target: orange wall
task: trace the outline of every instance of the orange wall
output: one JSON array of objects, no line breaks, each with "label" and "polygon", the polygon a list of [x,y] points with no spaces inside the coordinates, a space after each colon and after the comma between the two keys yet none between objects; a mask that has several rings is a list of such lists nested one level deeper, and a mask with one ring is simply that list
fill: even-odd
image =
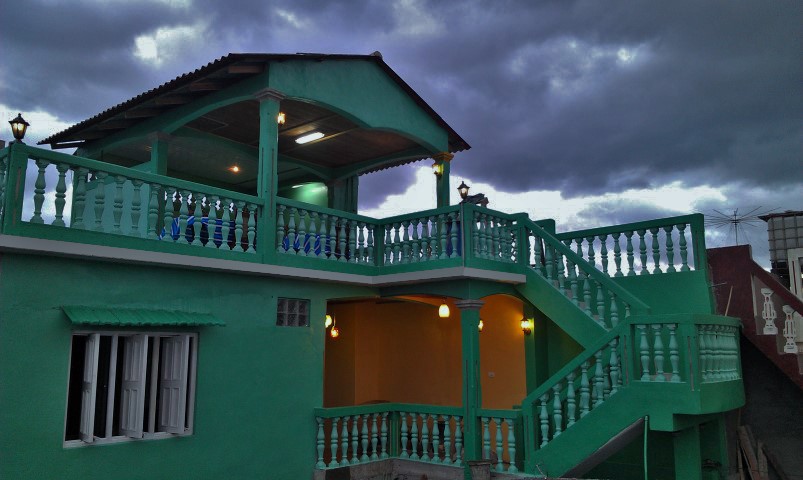
[{"label": "orange wall", "polygon": [[[335,315],[341,334],[337,339],[326,337],[324,401],[326,407],[360,404],[381,401],[443,405],[462,405],[461,343],[459,310],[452,305],[450,318],[442,319],[437,316],[437,306],[413,302],[392,302],[368,300],[359,303],[333,304],[327,310]],[[486,408],[510,408],[524,397],[525,386],[523,341],[519,323],[521,316],[521,301],[503,296],[487,297],[481,314],[486,326],[480,337],[483,401]],[[487,375],[493,371],[493,379]]]}]

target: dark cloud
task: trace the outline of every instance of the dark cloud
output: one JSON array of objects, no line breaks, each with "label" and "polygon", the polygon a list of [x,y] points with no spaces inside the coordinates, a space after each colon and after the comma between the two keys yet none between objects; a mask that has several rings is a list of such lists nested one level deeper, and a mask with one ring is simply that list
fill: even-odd
[{"label": "dark cloud", "polygon": [[[781,189],[803,183],[801,117],[803,102],[799,86],[799,4],[792,1],[759,2],[477,1],[317,1],[311,0],[214,2],[206,0],[191,3],[102,1],[62,2],[29,0],[20,8],[6,8],[0,39],[0,100],[14,110],[42,109],[69,121],[78,121],[230,51],[368,53],[380,49],[386,61],[432,105],[475,148],[455,158],[455,168],[467,177],[511,190],[560,189],[566,197],[661,185],[680,179],[689,185],[739,183],[749,188]],[[132,57],[136,37],[159,29],[200,24],[207,26],[198,44],[177,46],[171,60],[156,68]],[[376,174],[361,194],[371,204],[413,182],[413,174]]]}]

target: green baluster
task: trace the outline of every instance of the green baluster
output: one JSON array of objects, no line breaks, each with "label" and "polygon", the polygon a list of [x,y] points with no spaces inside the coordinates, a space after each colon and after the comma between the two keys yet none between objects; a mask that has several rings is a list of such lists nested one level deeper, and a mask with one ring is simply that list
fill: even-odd
[{"label": "green baluster", "polygon": [[610,373],[610,366],[603,366],[603,398],[607,400],[609,398],[611,390]]},{"label": "green baluster", "polygon": [[508,446],[508,450],[509,466],[507,472],[508,474],[518,473],[518,470],[515,464],[516,453],[515,432],[513,419],[509,418],[504,420],[507,426],[508,435],[507,436]]},{"label": "green baluster", "polygon": [[201,235],[203,212],[203,202],[204,194],[192,192],[194,224],[193,227],[193,239],[191,243],[202,246]]},{"label": "green baluster", "polygon": [[431,260],[439,258],[439,239],[437,217],[432,215],[429,219],[429,243],[430,251],[427,257]]},{"label": "green baluster", "polygon": [[220,216],[221,215],[218,209],[218,203],[219,197],[214,195],[207,195],[207,206],[208,210],[207,215],[207,227],[208,239],[205,247],[211,249],[215,249],[218,247],[215,243],[215,234]]},{"label": "green baluster", "polygon": [[393,262],[392,251],[391,228],[393,227],[390,225],[385,226],[385,244],[384,242],[385,250],[385,256],[384,261],[385,265],[389,265]]},{"label": "green baluster", "polygon": [[422,440],[422,451],[421,460],[426,462],[431,460],[428,452],[429,442],[430,441],[428,423],[428,418],[427,414],[421,414],[422,420],[421,436]]},{"label": "green baluster", "polygon": [[567,400],[567,423],[566,427],[567,429],[575,423],[576,419],[576,393],[574,384],[575,376],[574,370],[566,376],[567,390],[566,398]]},{"label": "green baluster", "polygon": [[131,222],[130,235],[137,237],[141,237],[139,226],[141,214],[141,187],[145,181],[137,179],[132,179],[133,193],[132,199]]},{"label": "green baluster", "polygon": [[439,235],[440,240],[439,259],[445,259],[449,258],[447,252],[447,236],[445,215],[443,214],[438,215]]},{"label": "green baluster", "polygon": [[179,213],[179,226],[177,243],[182,244],[189,244],[186,237],[187,223],[188,225],[189,210],[188,208],[190,203],[188,190],[183,190],[179,193],[181,194]]},{"label": "green baluster", "polygon": [[458,258],[458,247],[457,241],[458,229],[457,225],[458,215],[456,212],[451,212],[449,216],[451,227],[450,234],[451,232],[451,244],[452,250],[450,258]]},{"label": "green baluster", "polygon": [[472,239],[474,255],[475,258],[481,258],[481,246],[479,242],[479,238],[481,225],[481,214],[475,211],[473,212],[474,220],[471,225],[472,227]]},{"label": "green baluster", "polygon": [[616,295],[612,292],[610,292],[610,323],[612,329],[617,327],[619,322],[618,312],[617,299]]},{"label": "green baluster", "polygon": [[545,243],[545,255],[546,273],[546,277],[554,286],[554,279],[555,281],[554,273],[553,248],[549,245]]},{"label": "green baluster", "polygon": [[618,351],[617,352],[618,344],[618,340],[615,338],[609,342],[610,350],[609,368],[610,372],[610,382],[611,386],[610,395],[617,393],[620,379],[620,371]]},{"label": "green baluster", "polygon": [[374,461],[379,459],[379,456],[377,452],[378,442],[378,429],[377,425],[378,421],[378,414],[374,412],[373,417],[373,422],[371,422],[371,447],[372,453],[370,459]]},{"label": "green baluster", "polygon": [[350,464],[354,465],[359,464],[360,461],[358,455],[358,444],[359,440],[358,421],[360,417],[359,415],[353,415],[352,418],[351,445],[352,449],[352,456]]},{"label": "green baluster", "polygon": [[503,458],[503,448],[502,419],[497,417],[492,420],[494,420],[496,436],[495,441],[496,446],[497,460],[496,471],[500,472],[504,471]]},{"label": "green baluster", "polygon": [[451,438],[451,430],[450,426],[452,417],[444,414],[444,432],[443,436],[444,452],[444,458],[442,462],[445,465],[450,465],[453,463],[451,457],[451,447],[452,443]]},{"label": "green baluster", "polygon": [[[330,228],[329,237],[330,255],[329,260],[336,261],[338,260],[338,254],[337,250],[338,246],[337,232],[337,225],[340,219],[336,216],[332,215],[330,218]],[[342,250],[340,253],[342,254]]]},{"label": "green baluster", "polygon": [[387,448],[388,438],[388,431],[387,420],[388,412],[382,412],[381,417],[381,427],[380,431],[381,437],[381,450],[380,459],[386,459],[389,457]]},{"label": "green baluster", "polygon": [[411,413],[411,417],[412,421],[410,435],[411,433],[411,453],[409,458],[412,460],[419,460],[420,458],[418,454],[418,413]]},{"label": "green baluster", "polygon": [[688,264],[688,260],[687,243],[685,235],[686,224],[678,224],[677,227],[679,231],[679,242],[681,261],[681,266],[680,271],[689,271],[690,269]]},{"label": "green baluster", "polygon": [[596,319],[598,324],[607,330],[606,322],[605,307],[605,297],[603,291],[603,287],[600,282],[595,280],[596,292],[596,307],[597,315]]},{"label": "green baluster", "polygon": [[314,211],[310,213],[309,233],[310,235],[310,250],[308,254],[309,256],[320,257],[321,252],[317,250],[315,245],[317,241],[316,237],[319,230],[319,224],[320,218],[317,212]]},{"label": "green baluster", "polygon": [[676,383],[681,381],[681,378],[679,374],[679,357],[678,344],[676,336],[676,332],[677,324],[668,324],[667,326],[670,335],[669,342],[670,361],[672,370],[671,382]]},{"label": "green baluster", "polygon": [[700,363],[700,367],[702,375],[702,382],[704,383],[711,380],[709,367],[710,361],[708,353],[708,348],[704,326],[700,325],[698,328],[698,346]]},{"label": "green baluster", "polygon": [[582,248],[582,244],[584,240],[582,237],[580,237],[575,239],[576,248],[576,252],[579,257],[581,258],[585,258]]},{"label": "green baluster", "polygon": [[646,229],[641,229],[636,231],[639,235],[639,253],[640,257],[641,267],[640,275],[647,275],[650,273],[647,266],[647,249],[645,237],[646,233]]},{"label": "green baluster", "polygon": [[327,229],[327,224],[328,214],[320,214],[320,220],[318,230],[318,238],[320,253],[318,256],[327,259],[326,252],[328,246]]},{"label": "green baluster", "polygon": [[562,408],[560,393],[561,386],[559,381],[552,386],[553,395],[552,393],[553,403],[553,426],[554,428],[553,439],[557,437],[561,434],[563,421]]},{"label": "green baluster", "polygon": [[628,271],[627,276],[635,276],[634,255],[634,249],[632,241],[633,231],[625,231],[626,241],[626,253],[628,265]]},{"label": "green baluster", "polygon": [[607,245],[607,234],[603,234],[598,236],[601,245],[600,250],[600,258],[602,267],[602,271],[606,276],[610,276],[608,270],[608,262],[609,264]]},{"label": "green baluster", "polygon": [[105,178],[107,177],[107,173],[103,172],[97,172],[94,174],[95,194],[95,204],[94,208],[95,214],[95,231],[104,231],[102,223],[106,205],[105,200]]},{"label": "green baluster", "polygon": [[429,247],[428,221],[429,220],[425,217],[416,221],[420,222],[421,227],[421,231],[419,239],[420,241],[420,254],[419,261],[425,261],[429,260],[429,253],[428,251]]},{"label": "green baluster", "polygon": [[296,255],[303,257],[307,256],[306,247],[307,241],[307,237],[306,235],[307,231],[306,220],[308,212],[304,209],[299,209],[298,214],[299,220],[297,228],[297,233],[299,244],[299,249]]},{"label": "green baluster", "polygon": [[650,359],[649,344],[647,340],[647,336],[646,325],[637,325],[636,327],[639,332],[640,342],[639,346],[642,369],[641,381],[646,382],[650,381],[650,376],[649,361]]},{"label": "green baluster", "polygon": [[374,240],[374,225],[368,224],[367,227],[367,254],[365,258],[366,263],[373,266],[374,260],[374,247],[375,249]]},{"label": "green baluster", "polygon": [[[330,447],[331,459],[329,464],[329,468],[333,468],[338,466],[337,458],[338,438],[338,431],[337,426],[339,417],[333,417],[332,420],[331,434],[330,441]],[[346,422],[347,417],[344,417],[343,421]],[[345,450],[341,453],[345,456]]]},{"label": "green baluster", "polygon": [[534,240],[534,261],[535,269],[536,273],[542,276],[545,274],[542,257],[542,247],[541,238],[537,236],[533,232]]},{"label": "green baluster", "polygon": [[365,242],[365,235],[364,231],[366,226],[365,222],[358,222],[356,227],[358,231],[358,254],[352,258],[355,263],[367,263],[367,261],[365,249],[366,249]]},{"label": "green baluster", "polygon": [[462,416],[454,416],[455,420],[455,460],[454,465],[459,467],[463,465],[462,461],[463,449],[463,443],[462,430],[461,426]]},{"label": "green baluster", "polygon": [[549,398],[549,394],[545,393],[539,398],[540,404],[540,411],[539,415],[541,434],[541,438],[540,447],[543,448],[548,444],[549,440],[549,420],[547,408],[547,402]]},{"label": "green baluster", "polygon": [[614,275],[615,277],[619,277],[623,276],[621,268],[621,253],[620,240],[621,233],[617,232],[612,234],[612,236],[614,243],[614,260],[616,271]]},{"label": "green baluster", "polygon": [[368,427],[369,415],[365,413],[362,417],[361,436],[362,455],[360,457],[360,462],[364,463],[369,461],[369,458],[367,454],[369,433]]},{"label": "green baluster", "polygon": [[494,250],[492,253],[491,257],[496,260],[500,260],[500,258],[503,258],[502,251],[503,244],[501,234],[500,219],[496,218],[493,218],[493,225],[492,230],[493,244]]},{"label": "green baluster", "polygon": [[410,246],[409,225],[409,221],[405,220],[401,222],[401,230],[402,234],[401,243],[401,258],[400,262],[403,264],[407,264],[410,263]]},{"label": "green baluster", "polygon": [[489,422],[489,417],[481,417],[482,428],[483,432],[483,452],[482,459],[490,459],[490,445]]},{"label": "green baluster", "polygon": [[583,289],[584,301],[584,311],[588,316],[593,318],[593,313],[591,308],[592,304],[591,287],[591,279],[587,272],[582,272],[584,283]]},{"label": "green baluster", "polygon": [[401,449],[400,458],[409,458],[408,447],[408,435],[407,416],[407,412],[400,412]]},{"label": "green baluster", "polygon": [[296,231],[296,226],[297,208],[293,207],[290,207],[287,222],[287,231],[288,247],[286,253],[293,255],[297,255],[297,250],[296,252],[295,245],[297,236]]},{"label": "green baluster", "polygon": [[393,264],[399,264],[402,262],[401,235],[401,223],[395,223],[392,225],[393,233],[393,241],[392,245],[393,249]]},{"label": "green baluster", "polygon": [[69,168],[69,165],[64,163],[58,163],[56,167],[58,174],[58,179],[55,191],[55,218],[51,225],[65,227],[66,225],[63,219],[63,212],[66,202],[66,173]]},{"label": "green baluster", "polygon": [[[256,248],[255,244],[256,236],[255,238],[256,223],[257,205],[250,203],[247,206],[249,214],[249,221],[247,235],[248,247],[250,253],[256,253]],[[200,226],[198,230],[200,236]]]},{"label": "green baluster", "polygon": [[[72,220],[70,226],[71,228],[80,229],[86,229],[83,219],[84,219],[86,196],[86,182],[88,173],[88,169],[81,167],[77,169],[74,193],[74,207],[72,211]],[[158,203],[156,216],[158,216]],[[155,188],[158,192],[158,187]]]},{"label": "green baluster", "polygon": [[599,350],[594,354],[595,358],[595,371],[594,375],[596,398],[593,407],[596,408],[600,406],[604,401],[604,375],[602,361],[602,350]]},{"label": "green baluster", "polygon": [[566,261],[567,261],[569,280],[571,294],[572,298],[571,299],[574,305],[579,306],[580,303],[578,287],[578,281],[577,276],[576,267],[572,261],[567,257]]},{"label": "green baluster", "polygon": [[30,223],[40,224],[44,223],[42,216],[41,216],[44,199],[44,195],[46,187],[45,171],[50,162],[38,158],[35,162],[38,169],[37,177],[35,182],[34,197],[34,209],[32,218],[30,219]]},{"label": "green baluster", "polygon": [[580,399],[580,408],[581,412],[580,416],[581,418],[589,413],[590,409],[590,385],[588,373],[589,365],[589,361],[587,360],[581,364]]},{"label": "green baluster", "polygon": [[566,277],[564,265],[564,257],[562,253],[555,249],[555,254],[557,267],[558,287],[559,290],[562,295],[566,296],[567,292],[565,283]]},{"label": "green baluster", "polygon": [[654,266],[652,274],[658,274],[663,273],[660,267],[660,246],[658,238],[658,234],[660,230],[658,227],[653,227],[649,229],[649,230],[652,235],[652,253]]},{"label": "green baluster", "polygon": [[[277,253],[282,254],[288,253],[283,246],[285,235],[285,215],[286,205],[278,205],[277,208],[276,231],[276,249]],[[221,213],[222,211],[222,204],[221,206]],[[224,238],[224,244],[226,239]]]},{"label": "green baluster", "polygon": [[347,261],[351,263],[358,263],[357,240],[357,220],[348,220],[349,233],[348,238],[348,249]]},{"label": "green baluster", "polygon": [[589,262],[592,267],[596,268],[595,252],[594,248],[594,244],[595,236],[590,236],[586,238],[588,246],[587,253]]},{"label": "green baluster", "polygon": [[432,435],[432,440],[433,454],[431,460],[434,463],[440,463],[439,447],[440,443],[439,436],[438,420],[440,416],[430,414],[430,418],[433,422]]},{"label": "green baluster", "polygon": [[719,381],[723,380],[722,367],[723,359],[721,339],[720,330],[719,326],[711,325],[707,327],[710,329],[710,335],[711,343],[713,346],[713,354],[712,356],[714,360],[713,365],[713,375],[714,381]]},{"label": "green baluster", "polygon": [[231,248],[229,241],[231,226],[230,222],[231,218],[231,200],[227,198],[222,198],[220,205],[219,218],[221,218],[221,235],[222,241],[220,247],[221,250],[229,251]]},{"label": "green baluster", "polygon": [[235,202],[237,212],[235,222],[235,239],[236,243],[233,250],[239,252],[245,252],[242,246],[243,226],[243,211],[245,204],[244,200]]},{"label": "green baluster", "polygon": [[[150,191],[148,209],[148,236],[153,236],[153,238],[158,240],[160,237],[159,218],[159,208],[160,198],[164,197],[164,193],[161,189],[161,185],[157,184],[150,184]],[[73,224],[72,227],[79,228],[83,228],[83,222],[81,222],[80,227],[76,224]],[[79,176],[79,184],[83,183],[83,179]],[[83,206],[81,206],[79,211],[83,212]],[[78,206],[76,200],[76,207]]]},{"label": "green baluster", "polygon": [[323,462],[324,444],[325,439],[324,434],[323,417],[316,417],[317,429],[316,443],[317,457],[316,469],[322,469],[326,468],[326,464]]},{"label": "green baluster", "polygon": [[655,324],[652,325],[654,341],[654,353],[655,369],[656,373],[655,378],[655,382],[665,382],[666,380],[664,373],[664,347],[662,337],[662,324]]},{"label": "green baluster", "polygon": [[674,265],[674,246],[672,238],[672,234],[674,227],[673,225],[663,227],[665,234],[666,241],[665,241],[667,260],[668,264],[667,268],[667,272],[673,273],[677,271]]}]

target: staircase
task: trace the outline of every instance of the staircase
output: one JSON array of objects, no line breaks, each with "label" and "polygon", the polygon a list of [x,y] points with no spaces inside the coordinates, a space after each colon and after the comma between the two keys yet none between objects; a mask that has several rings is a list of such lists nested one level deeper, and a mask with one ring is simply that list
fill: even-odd
[{"label": "staircase", "polygon": [[[738,321],[705,313],[653,314],[652,309],[611,277],[668,274],[680,275],[693,270],[689,263],[685,229],[688,223],[700,228],[701,218],[692,216],[669,219],[658,225],[630,224],[601,231],[558,238],[528,219],[518,221],[525,234],[522,244],[530,261],[526,283],[517,287],[520,294],[584,347],[583,352],[531,392],[522,403],[522,422],[524,441],[524,471],[551,476],[580,476],[605,460],[646,428],[665,431],[677,430],[676,414],[695,415],[722,412],[743,404],[738,346]],[[694,241],[694,268],[704,264],[704,244]],[[618,241],[626,238],[625,249]]]}]

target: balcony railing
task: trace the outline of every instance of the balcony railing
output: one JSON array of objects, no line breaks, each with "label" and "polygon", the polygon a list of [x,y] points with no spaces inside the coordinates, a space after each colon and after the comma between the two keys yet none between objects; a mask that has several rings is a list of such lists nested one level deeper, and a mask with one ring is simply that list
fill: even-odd
[{"label": "balcony railing", "polygon": [[[641,305],[610,280],[608,276],[681,272],[705,265],[700,215],[696,215],[555,235],[553,221],[532,222],[525,214],[508,214],[468,204],[464,204],[378,219],[276,197],[272,213],[263,198],[16,143],[0,151],[0,230],[3,234],[100,245],[370,275],[412,272],[441,268],[460,267],[516,273],[534,272],[546,278],[577,304],[581,303],[608,329],[632,308],[635,314]],[[651,255],[647,255],[645,232],[651,232]],[[694,262],[687,261],[690,244]],[[26,187],[26,178],[36,180]],[[624,248],[619,238],[628,239]],[[638,237],[637,247],[630,241]],[[648,270],[647,259],[654,261]]]}]

